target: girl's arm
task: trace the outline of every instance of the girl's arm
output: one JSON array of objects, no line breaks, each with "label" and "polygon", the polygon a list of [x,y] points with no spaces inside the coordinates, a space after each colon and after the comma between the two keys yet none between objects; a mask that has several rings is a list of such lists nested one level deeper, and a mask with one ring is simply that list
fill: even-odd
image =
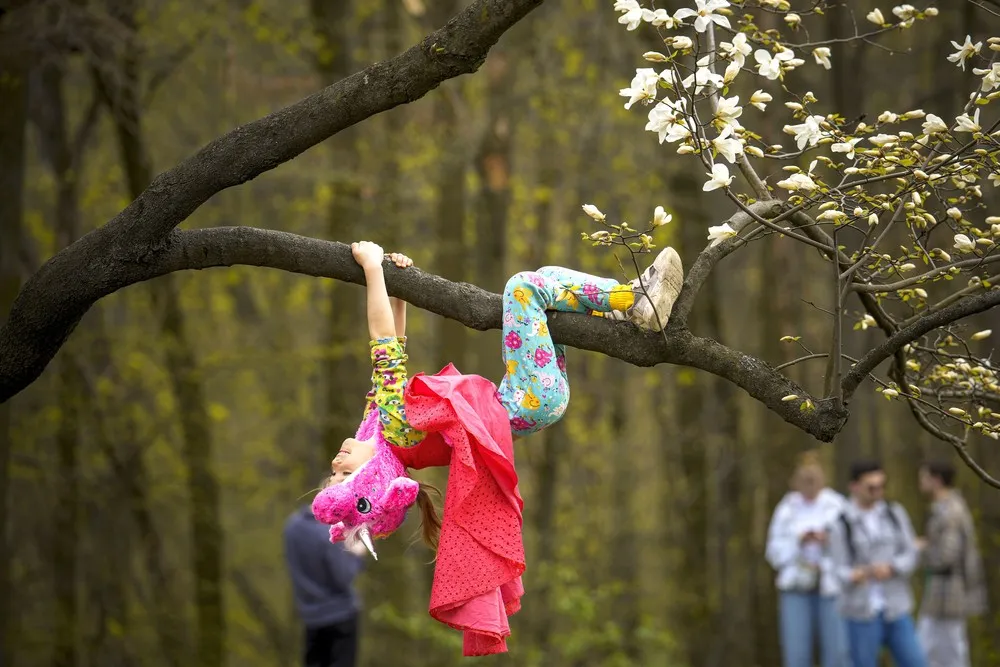
[{"label": "girl's arm", "polygon": [[395,337],[395,326],[392,309],[386,289],[382,265],[384,254],[381,247],[371,242],[364,241],[352,244],[352,253],[356,261],[364,270],[366,279],[367,315],[370,337],[374,340]]},{"label": "girl's arm", "polygon": [[395,329],[395,334],[397,338],[405,338],[406,318],[406,302],[401,299],[394,297],[390,297],[390,302],[393,314]]}]

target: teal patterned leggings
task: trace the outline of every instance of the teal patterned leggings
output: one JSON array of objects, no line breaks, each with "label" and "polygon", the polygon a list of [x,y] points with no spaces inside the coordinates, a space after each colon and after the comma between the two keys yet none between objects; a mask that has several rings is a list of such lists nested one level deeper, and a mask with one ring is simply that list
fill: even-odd
[{"label": "teal patterned leggings", "polygon": [[502,355],[507,371],[499,386],[499,397],[509,416],[513,435],[520,437],[536,432],[556,422],[563,416],[569,401],[570,393],[566,370],[565,347],[554,343],[548,330],[545,310],[585,313],[623,310],[632,304],[631,287],[611,279],[596,277],[560,267],[552,266],[516,274],[507,282],[503,296],[503,332]]}]

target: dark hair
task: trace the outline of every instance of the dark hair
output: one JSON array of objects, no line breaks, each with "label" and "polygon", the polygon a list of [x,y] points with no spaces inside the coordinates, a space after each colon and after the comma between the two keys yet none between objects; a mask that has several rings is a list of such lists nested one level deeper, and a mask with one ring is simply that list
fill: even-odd
[{"label": "dark hair", "polygon": [[953,486],[956,471],[954,467],[950,462],[937,460],[925,462],[921,467],[931,476],[940,480],[943,485],[948,488]]},{"label": "dark hair", "polygon": [[875,472],[881,472],[883,469],[881,462],[873,459],[856,461],[851,464],[849,470],[849,478],[851,482],[858,482],[864,475]]}]

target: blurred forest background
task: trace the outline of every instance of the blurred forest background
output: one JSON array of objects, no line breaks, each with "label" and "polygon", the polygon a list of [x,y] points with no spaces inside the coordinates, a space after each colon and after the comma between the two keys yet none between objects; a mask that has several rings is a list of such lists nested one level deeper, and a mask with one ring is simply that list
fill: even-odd
[{"label": "blurred forest background", "polygon": [[[309,500],[341,440],[355,429],[368,376],[362,288],[264,269],[242,267],[168,276],[115,293],[92,309],[39,381],[0,408],[0,449],[8,458],[0,509],[0,610],[3,666],[297,665],[301,636],[282,556],[281,528],[288,513]],[[247,184],[213,197],[186,226],[249,225],[346,242],[366,238],[407,253],[424,269],[500,292],[507,274],[551,262],[620,275],[612,254],[580,243],[579,232],[593,230],[579,205],[593,202],[611,216],[642,223],[659,203],[675,216],[655,242],[677,246],[688,265],[705,245],[707,228],[732,214],[724,198],[702,196],[702,173],[643,130],[646,116],[624,111],[619,93],[656,43],[653,31],[625,32],[609,0],[549,1],[504,35],[478,73],[447,82],[421,100],[368,120]],[[763,559],[766,527],[799,453],[817,444],[732,386],[710,375],[678,367],[640,369],[597,354],[569,351],[574,401],[558,426],[517,444],[528,560],[525,607],[514,619],[510,654],[482,660],[483,665],[662,665],[666,667],[772,666],[779,663],[773,574]],[[115,215],[158,174],[221,134],[414,44],[467,4],[460,0],[52,0],[34,3],[41,13],[31,52],[0,48],[1,250],[0,318],[5,317],[18,284],[56,251]],[[918,108],[949,118],[958,114],[975,80],[945,60],[951,41],[1000,35],[1000,18],[972,3],[942,0],[940,16],[876,45],[835,44],[832,71],[806,66],[789,77],[848,118]],[[778,364],[800,355],[780,337],[795,334],[823,349],[830,329],[819,257],[799,244],[771,237],[725,259],[710,280],[692,314],[691,329]],[[361,579],[364,601],[362,665],[458,665],[462,637],[427,616],[432,554],[406,540],[410,529],[385,542]],[[891,490],[922,526],[926,504],[916,491],[916,469],[924,456],[952,457],[949,447],[920,431],[903,404],[884,401],[868,387],[851,403],[852,418],[835,443],[822,449],[834,485],[845,491],[845,466],[861,454],[885,459]],[[433,372],[447,363],[500,380],[499,332],[474,333],[444,318],[410,309],[411,368]],[[975,665],[1000,665],[1000,496],[963,469],[960,481],[979,523],[994,611],[972,625]],[[819,40],[853,33],[852,16],[843,9],[829,13]],[[1000,474],[998,443],[978,438],[972,452],[985,469]],[[847,331],[847,354],[858,355],[881,338],[879,331]],[[751,127],[779,133],[788,116],[777,103]],[[23,183],[13,178],[16,138],[25,139]],[[798,383],[823,373],[822,363],[788,369]],[[1000,331],[1000,311],[977,317],[976,325]],[[875,3],[851,0],[858,22]],[[5,101],[28,94],[27,115]],[[424,471],[417,477],[442,484],[442,475]]]}]

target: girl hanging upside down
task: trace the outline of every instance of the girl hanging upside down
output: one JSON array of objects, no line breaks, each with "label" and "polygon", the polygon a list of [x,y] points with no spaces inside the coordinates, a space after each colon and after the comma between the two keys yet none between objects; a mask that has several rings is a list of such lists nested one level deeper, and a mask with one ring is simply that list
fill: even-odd
[{"label": "girl hanging upside down", "polygon": [[[516,274],[507,283],[503,296],[502,360],[507,370],[498,387],[481,376],[460,374],[451,363],[436,375],[406,375],[405,303],[387,296],[382,266],[385,255],[377,244],[362,242],[352,244],[353,256],[366,273],[367,309],[373,372],[363,420],[355,436],[344,441],[331,466],[332,476],[313,501],[314,516],[331,526],[331,541],[362,542],[376,558],[373,539],[387,537],[403,523],[408,508],[417,502],[422,514],[424,538],[437,552],[430,604],[432,617],[464,633],[464,655],[483,655],[506,651],[506,638],[510,633],[507,616],[519,610],[524,557],[521,535],[521,502],[514,465],[513,440],[542,430],[562,418],[570,398],[564,346],[555,344],[548,330],[546,311],[577,312],[624,320],[653,331],[665,326],[684,279],[680,258],[671,247],[663,250],[639,280],[624,284],[555,266]],[[407,468],[419,469],[432,466],[450,467],[443,517],[440,521],[425,488],[407,475]],[[393,253],[388,258],[401,269],[413,265],[405,255]]]}]

